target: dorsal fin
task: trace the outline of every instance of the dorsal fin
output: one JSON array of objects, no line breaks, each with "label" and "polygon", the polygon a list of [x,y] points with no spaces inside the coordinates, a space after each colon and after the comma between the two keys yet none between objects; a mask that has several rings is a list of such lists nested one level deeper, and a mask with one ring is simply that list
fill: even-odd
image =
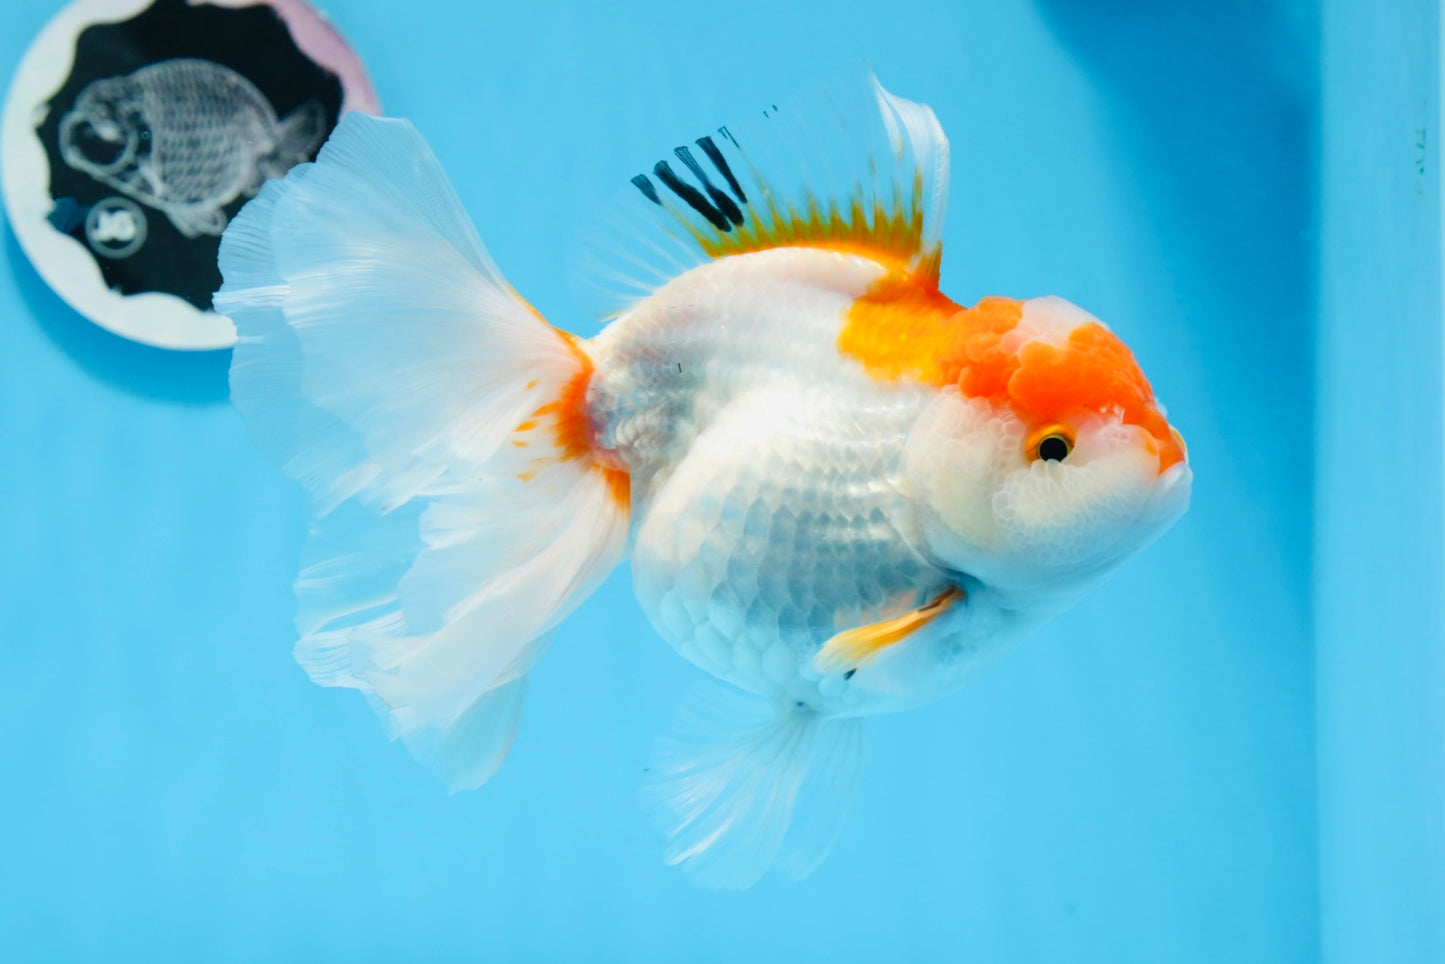
[{"label": "dorsal fin", "polygon": [[785,246],[825,247],[865,254],[925,284],[936,285],[949,170],[949,144],[931,108],[890,94],[869,74],[861,81],[822,89],[766,109],[761,116],[682,144],[634,178],[621,214],[629,221],[641,216],[650,222],[646,237],[617,238],[614,218],[603,255],[613,282],[626,281],[636,296],[707,259]]}]

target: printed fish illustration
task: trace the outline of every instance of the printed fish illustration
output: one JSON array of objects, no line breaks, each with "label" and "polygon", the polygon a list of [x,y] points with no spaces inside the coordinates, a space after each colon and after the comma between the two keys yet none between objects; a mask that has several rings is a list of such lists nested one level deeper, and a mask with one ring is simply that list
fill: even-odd
[{"label": "printed fish illustration", "polygon": [[950,149],[934,112],[869,82],[771,110],[757,123],[696,138],[633,179],[627,210],[649,234],[613,229],[612,267],[654,276],[594,339],[554,329],[501,277],[424,140],[408,122],[349,115],[313,164],[265,187],[223,237],[218,308],[237,323],[232,394],[258,442],[316,495],[317,518],[299,577],[298,659],[318,683],[362,690],[406,743],[462,789],[487,781],[511,747],[529,677],[550,632],[629,557],[637,599],[660,635],[717,681],[685,706],[680,728],[648,775],[648,795],[669,838],[666,858],[706,886],[747,887],[773,867],[798,877],[819,865],[839,833],[859,775],[862,718],[920,705],[954,692],[988,657],[1063,610],[1165,530],[1187,509],[1192,478],[1185,450],[1128,347],[1099,320],[1059,297],[990,297],[963,307],[938,289]]},{"label": "printed fish illustration", "polygon": [[311,100],[279,122],[269,102],[249,80],[229,68],[200,59],[173,59],[145,66],[129,75],[98,80],[85,87],[60,123],[60,154],[68,165],[141,202],[162,211],[185,237],[222,234],[228,222],[224,208],[239,197],[252,197],[266,179],[279,176],[311,156],[326,135],[326,115],[321,103]]}]

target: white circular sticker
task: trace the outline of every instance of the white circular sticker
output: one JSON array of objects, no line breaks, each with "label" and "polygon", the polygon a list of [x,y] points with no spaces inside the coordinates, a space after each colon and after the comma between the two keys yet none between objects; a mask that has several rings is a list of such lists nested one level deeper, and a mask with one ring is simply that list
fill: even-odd
[{"label": "white circular sticker", "polygon": [[221,281],[216,262],[220,238],[228,222],[267,180],[313,158],[345,110],[379,111],[377,100],[358,58],[329,22],[301,0],[75,0],[48,23],[23,57],[8,94],[0,129],[0,163],[6,214],[21,245],[42,278],[78,312],[119,335],[158,347],[195,350],[227,348],[236,341],[232,322],[211,310],[211,297]]}]

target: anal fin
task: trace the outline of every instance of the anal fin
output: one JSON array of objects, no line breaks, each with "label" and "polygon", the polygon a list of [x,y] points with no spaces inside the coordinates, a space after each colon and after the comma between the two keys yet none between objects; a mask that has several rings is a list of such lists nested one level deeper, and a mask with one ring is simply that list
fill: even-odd
[{"label": "anal fin", "polygon": [[722,684],[706,684],[684,703],[683,713],[648,772],[643,791],[655,821],[668,837],[665,862],[681,868],[696,885],[711,889],[746,889],[774,868],[793,880],[807,876],[823,862],[841,831],[857,786],[861,766],[862,720],[825,716],[792,702],[767,700]]}]

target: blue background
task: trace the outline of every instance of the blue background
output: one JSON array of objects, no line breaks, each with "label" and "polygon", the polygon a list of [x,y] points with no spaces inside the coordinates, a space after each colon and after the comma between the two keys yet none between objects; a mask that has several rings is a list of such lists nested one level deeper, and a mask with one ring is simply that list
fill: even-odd
[{"label": "blue background", "polygon": [[[313,687],[290,657],[293,577],[306,509],[299,491],[255,452],[226,400],[226,354],[179,356],[121,342],[71,313],[36,277],[8,230],[0,275],[0,960],[968,960],[982,962],[1440,961],[1445,791],[1439,785],[1439,612],[1410,604],[1439,590],[1439,231],[1434,142],[1417,151],[1411,124],[1435,125],[1435,4],[970,0],[952,3],[476,4],[469,0],[330,0],[325,7],[367,61],[387,112],[412,118],[429,138],[513,284],[554,323],[594,331],[584,301],[567,286],[569,252],[592,211],[672,145],[865,60],[896,93],[932,104],[953,140],[953,196],[945,237],[944,289],[958,300],[1058,293],[1093,310],[1130,343],[1183,431],[1197,474],[1188,517],[1115,579],[962,693],[918,712],[871,721],[862,790],[844,837],[819,873],[800,885],[770,880],[743,895],[695,891],[661,860],[635,796],[641,767],[694,672],[652,633],[633,602],[624,569],[562,631],[535,675],[523,728],[501,774],[482,791],[451,796],[393,743],[356,694]],[[1424,341],[1379,342],[1361,324],[1384,295],[1345,280],[1316,285],[1316,263],[1330,264],[1341,280],[1369,265]],[[56,5],[48,0],[11,0],[0,28],[0,68],[10,70]],[[1336,422],[1365,435],[1382,468],[1363,475]],[[1391,86],[1331,77],[1321,49],[1365,76],[1390,64]],[[1420,449],[1411,488],[1389,470],[1396,445]],[[1387,169],[1389,196],[1330,206]],[[1341,240],[1338,253],[1317,262],[1320,221]],[[1367,25],[1408,6],[1369,46]]]}]

